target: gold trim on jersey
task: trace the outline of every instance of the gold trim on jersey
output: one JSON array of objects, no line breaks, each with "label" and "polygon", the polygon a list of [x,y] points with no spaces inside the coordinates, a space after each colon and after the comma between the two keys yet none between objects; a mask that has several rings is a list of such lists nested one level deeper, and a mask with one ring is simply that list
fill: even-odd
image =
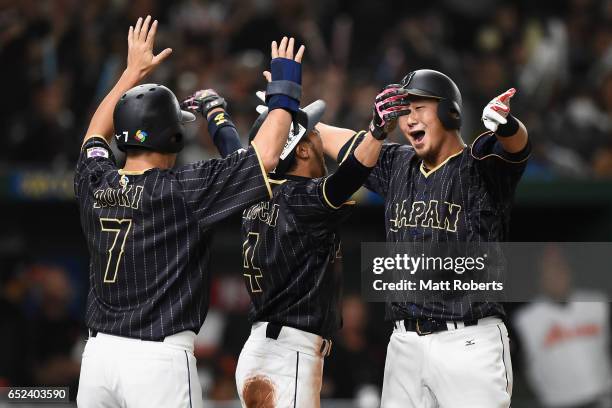
[{"label": "gold trim on jersey", "polygon": [[93,135],[86,136],[83,141],[81,146],[81,150],[87,141],[94,138],[98,138],[103,140],[110,149],[110,144],[108,140],[103,136],[98,134],[91,134]]},{"label": "gold trim on jersey", "polygon": [[444,161],[432,169],[428,171],[426,171],[424,167],[423,160],[420,165],[420,170],[424,177],[428,178],[427,177],[439,169],[443,166],[451,159],[459,155],[464,151],[465,147],[465,145],[460,151],[447,157]]},{"label": "gold trim on jersey", "polygon": [[141,175],[153,168],[146,168],[148,169],[138,170],[129,170],[119,169],[118,171],[119,175]]},{"label": "gold trim on jersey", "polygon": [[259,163],[261,171],[263,175],[266,186],[269,196],[270,200],[273,196],[269,179],[266,171],[257,148],[253,140],[250,145],[252,145]]},{"label": "gold trim on jersey", "polygon": [[323,187],[322,185],[323,193],[323,197],[325,202],[328,206],[334,210],[339,210],[342,206],[347,205],[354,205],[355,201],[353,200],[344,202],[339,206],[334,206],[329,200],[326,194],[326,190],[325,189],[328,178],[326,177],[323,182]]},{"label": "gold trim on jersey", "polygon": [[349,147],[341,161],[340,164],[342,164],[346,159],[349,155],[356,141],[359,136],[366,133],[366,131],[364,130],[362,130],[358,132],[352,137],[352,141]]},{"label": "gold trim on jersey", "polygon": [[[473,147],[477,140],[483,136],[489,134],[494,134],[493,132],[487,131],[477,136],[470,146],[470,153],[472,157],[478,160],[482,160],[491,157],[496,157],[506,162],[513,164],[518,164],[522,163],[526,161],[530,158],[531,154],[531,151],[527,157],[522,160],[518,161],[513,161],[506,159],[503,157],[494,153],[489,154],[484,156],[480,158],[475,156],[473,153]],[[506,152],[510,154],[516,154],[514,153]],[[524,149],[527,145],[526,145],[522,148]],[[529,143],[529,141],[526,142]]]},{"label": "gold trim on jersey", "polygon": [[288,179],[277,180],[269,178],[268,181],[272,184],[280,185],[286,182],[287,180]]}]

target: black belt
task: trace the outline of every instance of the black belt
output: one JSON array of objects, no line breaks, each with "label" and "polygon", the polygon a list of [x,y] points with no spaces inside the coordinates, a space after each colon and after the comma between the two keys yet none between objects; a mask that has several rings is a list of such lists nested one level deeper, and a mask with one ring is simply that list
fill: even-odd
[{"label": "black belt", "polygon": [[[469,326],[473,326],[478,324],[478,320],[470,320],[457,322],[449,321],[451,322],[429,319],[404,319],[402,322],[406,331],[411,331],[415,332],[420,336],[448,330],[448,326],[447,323],[454,324],[455,329],[459,328],[458,323],[466,327]],[[398,320],[395,324],[399,324]]]},{"label": "black belt", "polygon": [[[281,331],[284,326],[277,323],[267,323],[266,330],[266,337],[275,340],[277,340],[279,336]],[[331,350],[332,341],[328,339],[323,338],[323,340],[320,348],[320,352],[323,356],[327,356],[330,354]],[[296,330],[301,330],[300,328]]]}]

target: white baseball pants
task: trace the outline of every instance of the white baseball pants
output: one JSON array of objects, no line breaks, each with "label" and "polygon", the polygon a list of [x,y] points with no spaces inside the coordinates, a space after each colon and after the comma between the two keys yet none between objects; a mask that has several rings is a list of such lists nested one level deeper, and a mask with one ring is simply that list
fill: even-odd
[{"label": "white baseball pants", "polygon": [[88,340],[83,354],[77,399],[77,406],[85,408],[138,408],[163,407],[203,408],[202,393],[197,374],[196,361],[193,352],[195,333],[188,330],[165,338],[163,342],[145,341],[99,333]]},{"label": "white baseball pants", "polygon": [[277,339],[266,338],[267,322],[258,322],[253,325],[250,336],[242,349],[236,371],[236,382],[239,396],[243,407],[248,408],[316,408],[320,406],[320,394],[322,382],[323,363],[324,357],[329,351],[329,346],[320,336],[289,327],[283,327]]},{"label": "white baseball pants", "polygon": [[453,325],[448,326],[451,330],[420,336],[416,332],[406,331],[402,322],[396,322],[394,331],[391,336],[387,351],[382,395],[381,408],[506,408],[510,406],[513,380],[507,329],[499,318],[489,317],[479,320],[478,325],[455,329]]}]

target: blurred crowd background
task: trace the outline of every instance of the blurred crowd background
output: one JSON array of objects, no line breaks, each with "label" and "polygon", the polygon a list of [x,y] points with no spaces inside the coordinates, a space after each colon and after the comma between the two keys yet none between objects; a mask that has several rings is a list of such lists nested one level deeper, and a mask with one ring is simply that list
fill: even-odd
[{"label": "blurred crowd background", "polygon": [[[519,191],[512,227],[514,241],[612,241],[612,119],[612,0],[527,1],[479,0],[384,1],[230,0],[205,1],[117,0],[0,0],[0,269],[0,385],[70,385],[74,394],[78,380],[80,356],[87,334],[83,324],[88,259],[72,194],[72,173],[86,127],[95,108],[125,67],[127,29],[138,17],[150,14],[159,20],[157,48],[173,47],[174,53],[148,80],[169,86],[181,99],[198,89],[213,87],[229,102],[229,111],[241,134],[245,136],[256,116],[256,91],[266,86],[261,72],[269,65],[269,43],[287,33],[306,45],[303,86],[305,103],[321,97],[328,103],[324,122],[354,129],[367,127],[373,98],[384,84],[399,82],[408,71],[421,68],[439,69],[455,79],[464,96],[462,137],[469,144],[483,129],[479,117],[486,102],[511,87],[518,88],[511,109],[528,127],[534,150]],[[239,219],[220,227],[215,241],[211,311],[196,343],[200,377],[208,400],[235,399],[234,369],[241,346],[248,335],[248,298],[236,259]],[[383,305],[363,303],[359,295],[359,265],[349,261],[345,269],[344,327],[335,340],[332,356],[326,360],[322,397],[355,401],[346,406],[375,407],[380,390],[389,326],[382,323]],[[376,197],[362,195],[353,220],[346,229],[345,257],[358,258],[359,241],[384,241],[382,207]],[[515,388],[514,407],[530,407],[546,402],[529,372],[535,372],[518,335],[513,332]],[[190,139],[179,160],[186,162],[217,156],[203,121],[189,127]],[[606,363],[601,375],[609,375],[609,324],[606,313],[598,322],[602,345],[582,347]],[[558,337],[557,341],[590,340],[595,334]],[[509,304],[510,321],[527,305]],[[556,286],[554,299],[567,301],[567,294]],[[560,265],[553,250],[551,263]],[[571,368],[575,362],[567,356],[566,365]]]}]

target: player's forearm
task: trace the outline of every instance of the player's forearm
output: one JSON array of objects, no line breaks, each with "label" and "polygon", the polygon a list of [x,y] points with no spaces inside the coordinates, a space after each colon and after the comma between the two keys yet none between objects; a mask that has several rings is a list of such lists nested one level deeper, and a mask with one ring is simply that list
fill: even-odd
[{"label": "player's forearm", "polygon": [[378,140],[374,138],[370,132],[367,132],[363,140],[355,150],[354,153],[356,159],[363,165],[370,168],[375,166],[377,162],[379,154],[381,150],[382,144],[382,140]]},{"label": "player's forearm", "polygon": [[325,197],[329,204],[334,207],[339,207],[344,203],[365,183],[374,166],[366,166],[357,159],[356,152],[354,152],[347,157],[333,174],[327,178],[323,187]]},{"label": "player's forearm", "polygon": [[528,133],[526,128],[520,120],[514,117],[509,116],[509,125],[512,119],[516,121],[513,128],[512,126],[509,130],[503,126],[499,126],[496,133],[498,141],[500,142],[504,150],[509,153],[516,153],[522,151],[528,143]]},{"label": "player's forearm", "polygon": [[[325,195],[329,203],[334,206],[338,207],[352,196],[365,182],[376,164],[382,147],[382,141],[374,138],[369,131],[363,136],[361,136],[359,145],[351,152],[347,152],[347,157],[342,162],[334,174],[327,179],[324,188]],[[350,139],[345,141],[346,145]]]},{"label": "player's forearm", "polygon": [[233,153],[242,148],[239,136],[236,128],[229,116],[222,108],[215,108],[209,112],[207,117],[208,125],[208,130],[211,137],[221,156],[225,157]]},{"label": "player's forearm", "polygon": [[341,149],[351,138],[356,133],[353,130],[331,126],[320,122],[316,125],[316,129],[319,131],[323,144],[324,153],[336,161],[337,157]]},{"label": "player's forearm", "polygon": [[99,105],[90,122],[85,139],[86,140],[93,136],[102,136],[109,144],[113,135],[113,114],[115,106],[123,94],[136,85],[141,79],[138,73],[126,69],[121,76],[116,84]]},{"label": "player's forearm", "polygon": [[273,109],[267,116],[261,127],[252,142],[255,146],[264,167],[267,172],[272,171],[278,164],[280,154],[286,142],[292,120],[291,114],[287,111],[283,109]]}]

